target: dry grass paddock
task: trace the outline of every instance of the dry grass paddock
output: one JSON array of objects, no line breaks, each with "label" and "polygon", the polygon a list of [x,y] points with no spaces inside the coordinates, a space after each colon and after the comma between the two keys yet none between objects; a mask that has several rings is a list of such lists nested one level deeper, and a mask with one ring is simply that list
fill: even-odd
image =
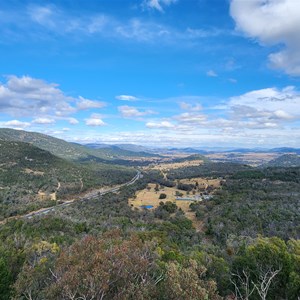
[{"label": "dry grass paddock", "polygon": [[147,167],[145,167],[145,169],[149,169],[158,170],[162,171],[167,170],[181,168],[194,166],[198,166],[202,164],[203,164],[203,160],[191,160],[193,161],[189,161],[170,163],[162,163],[155,165],[151,165]]},{"label": "dry grass paddock", "polygon": [[[194,226],[196,230],[202,230],[202,222],[196,219],[195,213],[190,210],[189,205],[195,201],[183,200],[176,200],[176,191],[183,194],[182,198],[183,197],[190,197],[193,195],[188,195],[185,191],[179,190],[175,187],[171,188],[167,187],[162,187],[159,191],[155,191],[155,184],[148,184],[148,190],[147,188],[143,190],[137,192],[134,198],[129,199],[129,205],[135,208],[142,209],[141,206],[151,205],[155,208],[158,208],[160,201],[164,202],[169,201],[176,203],[176,205],[184,211],[187,218],[188,218],[192,221]],[[164,199],[159,199],[161,192],[168,196]]]},{"label": "dry grass paddock", "polygon": [[204,187],[211,186],[217,189],[217,188],[221,188],[220,187],[221,180],[217,179],[210,179],[206,178],[198,177],[197,178],[183,179],[180,180],[181,183],[188,184],[194,184],[198,183],[199,187]]}]

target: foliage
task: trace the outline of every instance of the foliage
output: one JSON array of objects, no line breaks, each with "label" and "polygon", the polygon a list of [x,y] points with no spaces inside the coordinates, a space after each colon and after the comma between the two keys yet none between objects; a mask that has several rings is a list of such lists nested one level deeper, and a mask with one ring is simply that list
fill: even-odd
[{"label": "foliage", "polygon": [[[1,166],[0,173],[0,219],[38,209],[38,208],[52,206],[57,203],[50,198],[50,194],[55,193],[57,199],[61,199],[77,193],[86,191],[92,187],[101,187],[106,185],[122,183],[130,180],[134,176],[135,171],[131,170],[100,165],[90,168],[66,161],[51,154],[32,145],[20,142],[10,142],[0,141],[0,162]],[[43,196],[38,194],[44,192]]]},{"label": "foliage", "polygon": [[159,196],[159,199],[164,199],[168,196],[164,193],[161,193]]},{"label": "foliage", "polygon": [[[27,219],[12,220],[0,226],[0,299],[102,299],[156,299],[160,300],[171,299],[237,299],[296,300],[300,293],[299,195],[300,168],[255,168],[231,164],[210,163],[205,166],[186,168],[171,171],[172,181],[165,179],[159,171],[143,171],[143,177],[131,186],[124,186],[120,191],[100,196],[96,199],[77,202],[43,216]],[[221,176],[226,179],[220,190],[214,193],[213,199],[190,204],[190,214],[195,213],[197,218],[204,227],[197,232],[194,225],[172,201],[161,202],[157,209],[150,210],[132,209],[128,204],[128,199],[133,197],[136,191],[146,188],[149,183],[155,183],[159,189],[164,181],[173,183],[178,178],[201,176],[202,173],[211,178]],[[87,170],[96,172],[98,167],[87,164]],[[120,174],[113,180],[121,180],[124,174]]]}]

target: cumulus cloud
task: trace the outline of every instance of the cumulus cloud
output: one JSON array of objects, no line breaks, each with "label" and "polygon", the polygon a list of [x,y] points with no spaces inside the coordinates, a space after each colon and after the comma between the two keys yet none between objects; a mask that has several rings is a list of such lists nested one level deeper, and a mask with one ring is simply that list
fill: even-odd
[{"label": "cumulus cloud", "polygon": [[135,101],[140,100],[136,97],[131,95],[119,95],[115,97],[117,100],[126,101]]},{"label": "cumulus cloud", "polygon": [[54,124],[55,122],[55,120],[50,118],[37,118],[33,120],[32,123],[45,125]]},{"label": "cumulus cloud", "polygon": [[289,86],[282,89],[272,88],[268,88],[259,90],[255,90],[236,97],[231,98],[228,104],[230,108],[234,111],[236,117],[256,119],[261,118],[283,120],[291,120],[300,118],[300,94],[293,86]]},{"label": "cumulus cloud", "polygon": [[156,129],[168,129],[176,127],[171,122],[167,121],[161,121],[159,122],[148,122],[146,123],[146,127],[153,129],[153,128]]},{"label": "cumulus cloud", "polygon": [[79,121],[75,118],[71,118],[73,117],[69,118],[66,120],[70,123],[68,124],[75,125],[79,124]]},{"label": "cumulus cloud", "polygon": [[269,59],[273,67],[284,70],[287,74],[299,76],[300,74],[300,37],[299,33],[300,23],[300,2],[293,0],[231,0],[230,10],[231,14],[236,23],[236,28],[250,37],[258,39],[263,45],[279,45],[283,44],[285,48],[278,52],[269,55]]},{"label": "cumulus cloud", "polygon": [[91,118],[85,119],[85,124],[88,126],[105,126],[106,124],[101,118],[101,116],[97,114],[93,114],[89,117]]},{"label": "cumulus cloud", "polygon": [[81,110],[95,109],[104,107],[106,103],[99,101],[91,100],[80,96],[78,97],[72,97],[67,95],[59,88],[58,84],[50,83],[40,79],[36,79],[28,76],[16,77],[18,76],[8,76],[5,83],[0,83],[0,112],[15,117],[30,117],[33,119],[32,124],[42,124],[46,125],[54,124],[56,120],[65,120],[74,126],[80,122],[72,116]]},{"label": "cumulus cloud", "polygon": [[150,110],[142,111],[141,111],[134,107],[129,106],[125,105],[127,106],[119,106],[118,109],[121,114],[124,118],[133,118],[142,117],[147,115],[154,114],[154,112]]},{"label": "cumulus cloud", "polygon": [[0,126],[3,127],[13,128],[18,129],[23,129],[29,127],[31,124],[28,122],[24,122],[17,120],[9,120],[11,121],[1,122],[0,121]]},{"label": "cumulus cloud", "polygon": [[66,95],[59,89],[57,84],[52,83],[48,83],[43,80],[32,78],[28,76],[16,77],[18,76],[9,76],[6,83],[2,84],[0,82],[0,111],[14,116],[22,116],[27,115],[32,116],[49,114],[58,115],[67,115],[76,111],[72,104],[76,99]]},{"label": "cumulus cloud", "polygon": [[186,112],[170,117],[171,122],[165,119],[157,120],[154,122],[146,122],[146,127],[153,130],[159,135],[166,134],[170,136],[176,135],[183,144],[189,142],[194,145],[196,141],[204,141],[235,145],[239,143],[243,146],[256,146],[261,143],[263,145],[278,145],[283,144],[297,146],[297,142],[300,138],[300,131],[297,125],[300,119],[300,92],[293,87],[289,86],[281,89],[275,87],[258,90],[254,90],[241,95],[229,98],[222,103],[218,110],[211,108],[207,112],[205,107],[201,108],[201,112],[193,111],[193,105],[187,102],[183,102],[179,103],[181,109],[187,110]]}]

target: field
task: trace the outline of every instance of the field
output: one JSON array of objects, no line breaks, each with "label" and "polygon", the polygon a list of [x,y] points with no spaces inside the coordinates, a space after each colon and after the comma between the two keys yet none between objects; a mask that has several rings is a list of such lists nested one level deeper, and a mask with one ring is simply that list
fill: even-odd
[{"label": "field", "polygon": [[[129,199],[128,203],[131,207],[140,209],[144,206],[152,206],[153,208],[157,208],[160,202],[164,202],[169,201],[176,203],[177,207],[182,209],[187,217],[192,221],[195,228],[199,231],[202,229],[202,222],[196,219],[195,212],[190,210],[190,204],[196,201],[203,201],[201,200],[180,200],[176,199],[180,194],[180,198],[187,198],[200,197],[200,190],[206,190],[209,186],[212,187],[210,193],[212,194],[214,190],[220,187],[220,180],[215,179],[197,178],[188,179],[180,180],[180,183],[189,184],[195,184],[197,181],[199,185],[198,187],[199,189],[195,194],[180,190],[175,187],[160,187],[153,183],[148,184],[147,188],[137,192],[136,193],[134,198]],[[166,199],[159,199],[160,194],[166,194]],[[159,188],[159,190],[156,189]]]},{"label": "field", "polygon": [[176,162],[170,163],[162,163],[155,165],[153,165],[153,164],[148,167],[145,168],[147,169],[151,168],[149,169],[164,171],[172,169],[184,168],[185,167],[198,166],[202,164],[203,164],[203,160],[193,160],[191,161]]},{"label": "field", "polygon": [[216,188],[220,188],[221,181],[218,179],[210,179],[199,177],[195,178],[185,179],[180,180],[181,183],[186,184],[198,184],[199,188],[203,188],[207,189],[209,185],[210,186],[216,189]]}]

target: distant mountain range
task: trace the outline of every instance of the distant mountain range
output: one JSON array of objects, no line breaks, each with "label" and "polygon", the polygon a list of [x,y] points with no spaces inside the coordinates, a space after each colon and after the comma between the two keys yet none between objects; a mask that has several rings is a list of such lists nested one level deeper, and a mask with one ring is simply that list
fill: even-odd
[{"label": "distant mountain range", "polygon": [[140,145],[130,144],[116,144],[112,145],[101,143],[88,143],[90,144],[85,144],[85,146],[96,149],[111,148],[113,148],[112,149],[117,147],[117,148],[133,152],[147,152],[151,150],[151,149]]},{"label": "distant mountain range", "polygon": [[66,141],[43,134],[34,132],[30,132],[19,130],[0,128],[0,140],[26,142],[48,151],[57,156],[66,159],[76,161],[84,160],[110,162],[116,160],[126,160],[127,158],[138,157],[143,157],[147,158],[154,157],[160,157],[160,154],[185,153],[188,154],[198,154],[203,155],[215,153],[259,153],[300,154],[300,148],[283,147],[269,149],[263,148],[246,148],[228,149],[217,147],[215,148],[203,149],[191,147],[180,148],[176,147],[164,148],[155,148],[132,144],[118,144],[112,145],[101,143],[91,143],[84,145],[66,142]]},{"label": "distant mountain range", "polygon": [[269,149],[263,148],[235,148],[231,149],[219,148],[206,150],[194,148],[168,148],[168,151],[180,152],[184,153],[195,154],[201,154],[206,155],[204,154],[221,153],[293,153],[300,154],[300,148],[282,147],[280,148],[273,148]]},{"label": "distant mountain range", "polygon": [[86,144],[83,146],[85,146],[91,149],[96,149],[97,153],[101,153],[107,157],[113,157],[117,158],[122,157],[158,157],[159,155],[151,153],[145,151],[143,151],[148,149],[146,148],[141,146],[129,145],[119,145],[97,144]]}]

